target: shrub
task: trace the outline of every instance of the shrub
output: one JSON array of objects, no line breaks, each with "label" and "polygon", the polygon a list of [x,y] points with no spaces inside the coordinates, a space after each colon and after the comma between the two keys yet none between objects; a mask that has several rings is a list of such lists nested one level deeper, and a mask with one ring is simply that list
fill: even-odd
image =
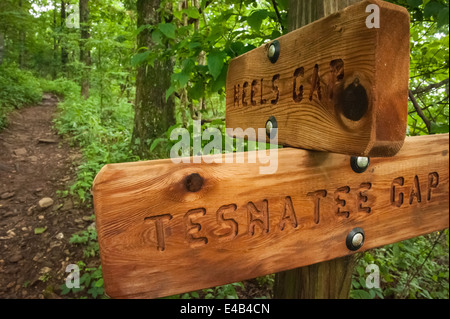
[{"label": "shrub", "polygon": [[42,97],[42,90],[38,81],[31,72],[19,69],[14,65],[7,66],[3,64],[0,68],[0,129],[6,126],[6,116],[11,110],[20,108],[20,107],[40,102]]}]

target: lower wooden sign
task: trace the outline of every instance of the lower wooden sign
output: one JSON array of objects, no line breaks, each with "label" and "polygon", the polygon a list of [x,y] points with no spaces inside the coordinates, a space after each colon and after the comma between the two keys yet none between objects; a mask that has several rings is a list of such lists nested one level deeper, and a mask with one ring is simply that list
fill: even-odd
[{"label": "lower wooden sign", "polygon": [[[259,163],[250,163],[194,164],[175,164],[168,160],[106,165],[96,177],[93,188],[96,219],[106,294],[118,298],[155,298],[230,283],[329,260],[354,253],[347,238],[356,228],[365,238],[355,236],[356,242],[364,240],[361,251],[447,228],[449,223],[449,134],[407,138],[401,151],[394,158],[372,158],[368,168],[362,173],[355,172],[350,165],[351,156],[294,149],[278,149],[278,171],[271,175],[259,175]],[[244,153],[245,160],[253,153]]]}]

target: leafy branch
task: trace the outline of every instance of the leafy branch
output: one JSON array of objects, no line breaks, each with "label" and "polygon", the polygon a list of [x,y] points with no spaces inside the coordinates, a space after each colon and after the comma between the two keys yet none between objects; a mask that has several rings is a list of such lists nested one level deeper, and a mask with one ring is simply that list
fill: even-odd
[{"label": "leafy branch", "polygon": [[434,83],[427,86],[423,88],[418,88],[412,91],[413,94],[421,94],[429,91],[433,89],[439,88],[449,83],[449,78],[446,79],[438,83]]}]

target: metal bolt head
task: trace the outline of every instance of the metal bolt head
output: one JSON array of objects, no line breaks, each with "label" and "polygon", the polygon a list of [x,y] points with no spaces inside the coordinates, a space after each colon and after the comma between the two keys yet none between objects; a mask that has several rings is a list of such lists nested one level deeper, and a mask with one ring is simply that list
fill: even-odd
[{"label": "metal bolt head", "polygon": [[270,43],[268,48],[267,55],[268,59],[272,62],[270,63],[276,63],[280,55],[280,43],[276,40],[275,40]]},{"label": "metal bolt head", "polygon": [[268,56],[269,58],[273,58],[274,57],[276,52],[276,48],[274,44],[272,43],[269,47],[268,52]]},{"label": "metal bolt head", "polygon": [[363,242],[364,238],[364,236],[360,233],[356,233],[353,237],[352,241],[352,245],[355,247],[360,247]]},{"label": "metal bolt head", "polygon": [[350,162],[352,168],[354,172],[358,173],[362,173],[366,171],[370,164],[370,158],[368,157],[360,157],[352,156]]},{"label": "metal bolt head", "polygon": [[359,249],[363,246],[365,238],[365,234],[363,229],[358,227],[353,229],[348,233],[346,240],[346,245],[349,250],[354,251],[358,250]]},{"label": "metal bolt head", "polygon": [[275,137],[277,133],[277,121],[275,117],[271,116],[266,123],[265,127],[266,129],[266,134],[269,139],[271,139]]},{"label": "metal bolt head", "polygon": [[271,121],[267,121],[266,124],[266,132],[267,136],[270,136],[273,128],[273,123]]},{"label": "metal bolt head", "polygon": [[363,168],[364,168],[368,167],[369,163],[369,159],[366,157],[357,157],[356,164],[357,162],[358,167]]}]

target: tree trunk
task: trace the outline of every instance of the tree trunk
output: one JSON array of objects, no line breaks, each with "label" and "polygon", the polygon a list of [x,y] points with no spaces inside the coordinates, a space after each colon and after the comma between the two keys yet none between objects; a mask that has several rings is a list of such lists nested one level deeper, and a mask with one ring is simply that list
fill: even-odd
[{"label": "tree trunk", "polygon": [[[140,157],[147,157],[149,154],[149,149],[152,142],[155,138],[160,137],[171,126],[175,123],[175,104],[172,96],[166,101],[165,95],[166,91],[170,86],[170,79],[173,72],[173,62],[169,59],[158,59],[154,62],[154,66],[142,64],[138,67],[136,79],[136,90],[135,113],[133,136],[132,143],[137,147],[136,152]],[[160,21],[158,10],[160,6],[160,0],[138,0],[137,4],[138,20],[138,28],[143,25],[157,25]],[[144,29],[137,37],[137,47],[148,47],[150,51],[154,45],[151,38],[151,34],[148,29]]]},{"label": "tree trunk", "polygon": [[[281,299],[345,299],[349,298],[354,261],[354,256],[352,255],[312,265],[295,269],[276,274],[274,288],[274,298]],[[289,31],[292,31],[314,21],[338,11],[361,0],[290,0],[288,17],[289,21]]]},{"label": "tree trunk", "polygon": [[[61,50],[61,63],[62,71],[66,73],[66,66],[68,59],[68,54],[66,48],[66,40],[61,36],[60,42]],[[66,25],[66,5],[64,1],[61,1],[61,10],[60,14],[61,22],[60,20],[61,31],[62,33],[67,30]]]},{"label": "tree trunk", "polygon": [[0,30],[0,66],[1,66],[3,62],[4,52],[4,35]]},{"label": "tree trunk", "polygon": [[80,26],[81,34],[79,48],[80,46],[80,60],[84,65],[82,73],[81,86],[81,96],[86,100],[89,96],[89,77],[91,62],[90,51],[87,47],[87,41],[90,37],[89,28],[89,0],[79,0]]},{"label": "tree trunk", "polygon": [[[54,6],[53,15],[53,61],[56,62],[57,58],[57,39],[56,32],[57,24],[56,20],[57,18],[57,14],[56,5]],[[52,68],[52,79],[55,80],[57,76],[57,64],[55,63]]]},{"label": "tree trunk", "polygon": [[[19,68],[23,69],[24,65],[25,43],[25,37],[26,37],[25,33],[24,28],[22,25],[19,30],[19,53],[18,60]],[[23,1],[21,0],[19,0],[19,5],[21,13],[22,13],[26,10],[23,9]]]}]

